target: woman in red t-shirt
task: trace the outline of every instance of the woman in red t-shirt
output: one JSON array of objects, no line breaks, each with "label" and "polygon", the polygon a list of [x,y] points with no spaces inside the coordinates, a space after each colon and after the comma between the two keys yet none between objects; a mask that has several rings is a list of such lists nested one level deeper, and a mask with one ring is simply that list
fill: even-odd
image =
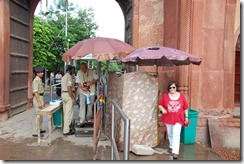
[{"label": "woman in red t-shirt", "polygon": [[178,153],[179,155],[180,142],[180,138],[181,128],[185,121],[188,122],[188,104],[183,93],[178,92],[178,86],[176,82],[172,81],[168,83],[168,93],[165,93],[162,97],[158,104],[159,109],[163,112],[162,113],[161,122],[165,123],[167,130],[168,137],[169,141],[169,147],[168,152],[172,154],[174,159],[177,159]]}]

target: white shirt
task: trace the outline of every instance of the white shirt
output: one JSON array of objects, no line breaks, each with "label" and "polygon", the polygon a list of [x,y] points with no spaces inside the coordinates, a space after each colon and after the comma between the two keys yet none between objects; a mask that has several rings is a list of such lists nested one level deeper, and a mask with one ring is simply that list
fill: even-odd
[{"label": "white shirt", "polygon": [[[83,73],[80,69],[77,73],[77,81],[79,84],[80,82],[82,86],[84,82],[96,80],[98,79],[98,77],[94,70],[88,68],[86,73]],[[79,92],[80,93],[85,95],[90,93],[90,95],[95,95],[96,90],[95,89],[95,84],[92,84],[90,87],[90,91],[91,92],[87,91],[86,92],[79,88],[78,90]]]},{"label": "white shirt", "polygon": [[56,83],[61,83],[61,81],[62,75],[60,74],[56,74],[55,77]]}]

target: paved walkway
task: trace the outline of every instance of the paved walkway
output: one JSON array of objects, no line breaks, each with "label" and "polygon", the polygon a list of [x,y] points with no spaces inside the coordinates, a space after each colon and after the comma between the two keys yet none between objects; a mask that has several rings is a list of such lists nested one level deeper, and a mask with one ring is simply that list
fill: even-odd
[{"label": "paved walkway", "polygon": [[[0,159],[3,160],[84,160],[88,161],[92,160],[93,156],[93,141],[92,137],[76,137],[75,135],[67,136],[63,136],[62,131],[60,128],[55,129],[52,136],[53,140],[52,145],[47,145],[47,143],[43,143],[40,145],[37,144],[37,138],[32,137],[32,132],[34,124],[33,117],[34,113],[34,109],[30,109],[11,118],[4,122],[0,122]],[[196,143],[197,144],[187,145],[181,144],[178,160],[222,160],[218,155],[211,151],[206,150],[205,148],[200,145]],[[172,160],[172,156],[169,155],[166,151],[168,141],[164,140],[157,147],[162,153],[155,153],[149,156],[138,156],[131,152],[130,152],[129,156],[129,160],[152,160],[156,161],[165,160]],[[110,160],[110,143],[108,139],[104,141],[99,141],[98,146],[98,151],[97,160]],[[44,117],[44,122],[43,129],[47,131],[47,118]],[[76,105],[74,114],[74,118],[77,117],[78,108]],[[123,159],[123,151],[120,154],[121,159]]]}]

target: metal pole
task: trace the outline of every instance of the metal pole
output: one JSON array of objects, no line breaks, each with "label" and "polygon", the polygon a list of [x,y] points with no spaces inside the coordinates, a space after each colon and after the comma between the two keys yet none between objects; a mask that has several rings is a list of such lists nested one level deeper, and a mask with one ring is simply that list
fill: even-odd
[{"label": "metal pole", "polygon": [[158,76],[158,66],[156,66],[156,76]]},{"label": "metal pole", "polygon": [[[113,141],[114,138],[114,105],[112,105],[112,123],[111,128],[112,132],[111,137]],[[111,143],[111,160],[114,160],[114,150],[112,142]]]},{"label": "metal pole", "polygon": [[138,65],[135,65],[135,70],[137,73],[138,69]]},{"label": "metal pole", "polygon": [[46,89],[47,83],[46,81],[47,77],[47,69],[45,69],[45,75],[44,80],[45,78],[45,83],[43,84],[45,84],[44,88]]},{"label": "metal pole", "polygon": [[42,0],[40,2],[40,14],[42,14]]},{"label": "metal pole", "polygon": [[106,72],[106,82],[108,86],[109,83],[109,63],[110,63],[108,59],[106,62],[107,63]]},{"label": "metal pole", "polygon": [[68,26],[67,21],[67,17],[68,13],[67,15],[68,11],[68,0],[66,0],[66,11],[65,24],[65,35],[67,38],[67,31],[68,33],[67,26]]},{"label": "metal pole", "polygon": [[48,0],[46,0],[46,12],[48,9]]},{"label": "metal pole", "polygon": [[125,120],[124,131],[124,160],[129,160],[129,148],[130,134],[130,120],[128,119]]},{"label": "metal pole", "polygon": [[[100,79],[100,75],[101,63],[99,60],[97,63],[97,75],[99,79]],[[100,94],[100,80],[97,82],[97,91],[96,92],[98,98]],[[102,114],[102,126],[103,124],[103,111],[101,112]],[[97,108],[99,108],[99,104],[97,104]]]},{"label": "metal pole", "polygon": [[[98,61],[97,66],[97,73],[99,80],[101,76],[101,61]],[[99,98],[100,92],[100,81],[98,81],[97,84],[97,95]]]},{"label": "metal pole", "polygon": [[50,85],[50,89],[51,87],[50,92],[51,102],[53,99],[53,94],[52,96],[53,92],[53,85]]},{"label": "metal pole", "polygon": [[[65,20],[65,37],[67,37],[68,29],[67,14],[68,16],[68,0],[66,0],[66,7]],[[63,71],[65,75],[66,71],[66,67],[67,63],[66,61],[64,64],[64,71]],[[67,48],[68,48],[68,42],[67,44]],[[67,50],[68,50],[69,49],[67,49]]]},{"label": "metal pole", "polygon": [[[124,160],[129,160],[129,156],[130,134],[130,120],[125,114],[122,110],[114,100],[112,100],[112,121],[111,132],[112,130],[111,138],[111,142],[112,146],[111,147],[111,151],[114,151],[115,155],[116,159],[119,160],[120,160],[120,158],[118,152],[117,146],[114,137],[114,117],[115,119],[114,113],[115,115],[114,109],[116,109],[120,115],[124,122]],[[114,155],[114,154],[111,153],[111,158],[113,161]]]}]

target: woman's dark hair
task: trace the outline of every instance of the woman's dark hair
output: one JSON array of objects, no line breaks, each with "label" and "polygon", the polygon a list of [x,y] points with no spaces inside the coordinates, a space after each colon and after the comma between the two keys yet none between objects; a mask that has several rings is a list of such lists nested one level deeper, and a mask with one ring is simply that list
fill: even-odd
[{"label": "woman's dark hair", "polygon": [[169,93],[170,89],[170,86],[174,84],[176,87],[176,91],[178,91],[178,84],[174,81],[170,81],[168,84],[167,89]]}]

